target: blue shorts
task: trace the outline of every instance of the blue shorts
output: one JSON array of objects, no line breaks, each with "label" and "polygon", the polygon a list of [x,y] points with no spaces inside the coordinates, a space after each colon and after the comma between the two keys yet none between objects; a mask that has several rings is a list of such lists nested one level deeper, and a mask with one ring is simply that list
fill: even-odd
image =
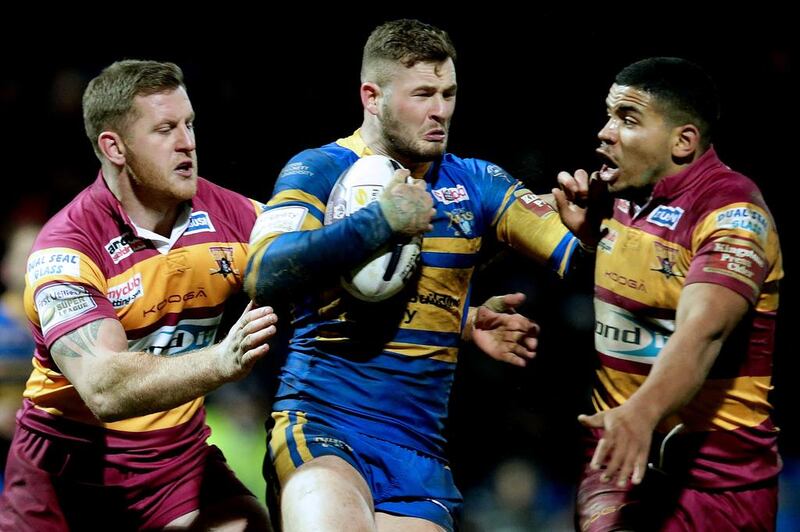
[{"label": "blue shorts", "polygon": [[454,515],[460,509],[462,498],[453,481],[452,473],[447,464],[408,448],[352,431],[344,432],[330,426],[312,414],[295,411],[279,411],[272,414],[273,425],[268,438],[269,454],[278,482],[282,484],[293,471],[303,464],[317,457],[329,455],[337,456],[346,461],[360,473],[371,490],[376,511],[394,515],[422,518],[435,523],[451,532],[454,528]]}]

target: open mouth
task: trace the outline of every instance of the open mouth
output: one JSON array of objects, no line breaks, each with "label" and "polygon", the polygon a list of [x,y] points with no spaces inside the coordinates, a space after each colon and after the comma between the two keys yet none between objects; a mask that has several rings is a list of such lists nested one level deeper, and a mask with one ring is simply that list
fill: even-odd
[{"label": "open mouth", "polygon": [[614,182],[619,172],[619,169],[614,161],[606,154],[599,150],[597,152],[603,161],[603,163],[598,175],[603,182]]},{"label": "open mouth", "polygon": [[186,177],[190,177],[192,175],[194,164],[190,161],[186,161],[176,166],[175,170],[178,174]]}]

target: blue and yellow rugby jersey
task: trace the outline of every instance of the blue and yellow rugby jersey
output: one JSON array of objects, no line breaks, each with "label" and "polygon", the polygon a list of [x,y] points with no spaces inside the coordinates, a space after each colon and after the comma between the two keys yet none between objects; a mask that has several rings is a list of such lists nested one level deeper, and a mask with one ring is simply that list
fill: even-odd
[{"label": "blue and yellow rugby jersey", "polygon": [[293,294],[295,331],[282,372],[274,409],[317,413],[339,428],[357,430],[443,459],[443,439],[441,435],[461,334],[469,303],[469,286],[483,237],[490,234],[563,275],[578,242],[551,208],[498,167],[478,159],[462,159],[448,153],[432,165],[425,177],[436,208],[432,231],[425,233],[418,275],[401,294],[381,303],[361,303],[339,288],[338,274],[359,264],[393,236],[376,202],[329,226],[322,226],[329,193],[341,173],[360,157],[371,153],[357,131],[354,135],[318,149],[304,151],[290,161],[279,176],[273,196],[254,228],[246,278],[247,291],[257,300],[269,303],[269,295],[285,290]]}]

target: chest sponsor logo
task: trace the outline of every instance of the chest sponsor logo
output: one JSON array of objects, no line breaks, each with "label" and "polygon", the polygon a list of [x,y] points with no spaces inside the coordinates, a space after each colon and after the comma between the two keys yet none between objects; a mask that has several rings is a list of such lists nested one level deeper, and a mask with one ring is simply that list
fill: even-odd
[{"label": "chest sponsor logo", "polygon": [[214,341],[221,316],[212,318],[193,320],[183,320],[176,325],[164,326],[146,336],[139,339],[128,341],[130,351],[144,351],[159,355],[173,355],[211,345]]},{"label": "chest sponsor logo", "polygon": [[[448,311],[452,313],[457,313],[461,307],[461,303],[459,298],[450,295],[432,291],[424,293],[417,293],[409,299],[409,303],[417,303],[425,305],[431,305]],[[406,314],[404,322],[406,324],[411,323],[418,311],[406,307],[405,314]]]},{"label": "chest sponsor logo", "polygon": [[215,246],[209,247],[209,251],[219,267],[210,269],[211,275],[221,275],[226,279],[230,274],[235,278],[239,278],[239,270],[234,267],[234,253],[232,247]]},{"label": "chest sponsor logo", "polygon": [[453,231],[456,235],[468,237],[472,235],[474,216],[472,211],[462,208],[456,208],[445,212],[449,218],[448,229]]},{"label": "chest sponsor logo", "polygon": [[188,226],[183,235],[188,235],[205,232],[215,232],[215,229],[207,212],[203,211],[196,211],[191,214]]},{"label": "chest sponsor logo", "polygon": [[617,199],[616,202],[616,206],[618,210],[627,215],[630,213],[630,201],[625,199]]},{"label": "chest sponsor logo", "polygon": [[131,256],[133,253],[147,248],[146,242],[129,232],[126,233],[113,239],[106,244],[105,248],[114,263],[118,264],[126,258]]},{"label": "chest sponsor logo", "polygon": [[67,283],[51,285],[43,288],[36,293],[35,302],[42,330],[45,335],[55,327],[73,320],[98,307],[85,287]]},{"label": "chest sponsor logo", "polygon": [[125,282],[108,288],[107,296],[113,307],[116,309],[129,305],[135,300],[143,296],[144,292],[141,274],[136,274]]},{"label": "chest sponsor logo", "polygon": [[666,344],[672,332],[674,325],[671,320],[655,320],[651,322],[638,319],[627,310],[602,302],[596,302],[595,343],[597,351],[608,356],[650,364],[654,363],[656,358]]},{"label": "chest sponsor logo", "polygon": [[445,205],[462,202],[462,201],[469,200],[469,196],[466,189],[463,185],[459,184],[455,187],[448,187],[432,190],[433,197]]},{"label": "chest sponsor logo", "polygon": [[522,190],[516,192],[517,198],[521,205],[535,214],[540,217],[544,217],[554,212],[548,204],[538,196],[528,191]]},{"label": "chest sponsor logo", "polygon": [[147,317],[153,314],[160,312],[167,306],[185,303],[195,299],[204,299],[208,297],[203,287],[201,287],[197,290],[184,293],[175,293],[167,296],[157,303],[149,306],[143,310],[143,317]]},{"label": "chest sponsor logo", "polygon": [[640,291],[644,293],[648,293],[644,281],[640,279],[635,279],[613,271],[605,271],[604,275],[611,283],[629,288],[633,290]]},{"label": "chest sponsor logo", "polygon": [[42,250],[34,253],[28,258],[26,275],[27,273],[28,282],[32,284],[45,277],[52,276],[73,276],[78,277],[80,274],[80,258],[78,254],[60,251],[46,250]]},{"label": "chest sponsor logo", "polygon": [[723,229],[741,229],[755,234],[761,241],[765,240],[770,226],[769,220],[757,210],[742,207],[725,210],[716,215],[716,227]]},{"label": "chest sponsor logo", "polygon": [[673,230],[676,228],[678,223],[684,212],[683,208],[677,207],[659,206],[652,211],[647,217],[647,221],[655,225],[667,228]]},{"label": "chest sponsor logo", "polygon": [[603,237],[598,244],[598,249],[603,252],[608,254],[612,253],[612,252],[617,241],[619,235],[617,231],[609,228],[606,233]]},{"label": "chest sponsor logo", "polygon": [[658,265],[650,270],[655,271],[664,275],[666,279],[670,279],[673,277],[684,277],[677,267],[678,249],[665,245],[659,242],[654,242],[655,255]]}]

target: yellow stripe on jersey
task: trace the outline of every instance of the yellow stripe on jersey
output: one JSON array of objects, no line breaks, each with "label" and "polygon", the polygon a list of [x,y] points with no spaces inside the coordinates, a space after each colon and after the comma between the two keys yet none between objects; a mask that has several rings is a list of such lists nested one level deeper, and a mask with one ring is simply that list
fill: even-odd
[{"label": "yellow stripe on jersey", "polygon": [[[604,225],[608,232],[598,247],[595,275],[595,284],[627,298],[655,308],[676,308],[690,264],[691,252],[682,246],[638,229],[627,227],[615,220],[605,220]],[[620,251],[629,250],[636,253],[637,261],[631,261],[628,254]],[[670,267],[665,270],[665,263]]]},{"label": "yellow stripe on jersey", "polygon": [[[550,215],[545,217],[533,216],[530,210],[518,199],[513,201],[497,224],[496,228],[498,238],[509,245],[514,249],[523,253],[541,263],[549,258],[569,232],[561,222],[559,217]],[[558,267],[557,273],[561,276],[565,274],[566,258],[571,255],[565,253],[565,258]]]},{"label": "yellow stripe on jersey", "polygon": [[464,254],[473,254],[478,252],[481,246],[482,238],[480,237],[470,239],[466,238],[436,237],[432,237],[424,236],[422,244],[422,252],[429,252],[453,253]]},{"label": "yellow stripe on jersey", "polygon": [[[770,376],[742,376],[730,379],[707,379],[693,400],[676,415],[671,417],[685,423],[688,430],[695,431],[726,430],[758,426],[768,418],[771,407],[767,400],[767,394],[772,389]],[[596,373],[606,391],[617,404],[623,404],[644,382],[647,376],[627,373],[602,366]],[[593,400],[595,407],[601,410],[607,410],[613,407],[605,402],[595,389]]]},{"label": "yellow stripe on jersey", "polygon": [[420,276],[415,295],[410,298],[407,308],[408,319],[401,324],[401,328],[416,329],[421,329],[429,331],[451,333],[459,333],[461,329],[462,313],[471,276],[474,268],[441,268],[426,266],[420,270]]},{"label": "yellow stripe on jersey", "polygon": [[248,199],[252,205],[256,216],[260,214],[263,210],[264,206],[264,204],[256,200],[249,198]]},{"label": "yellow stripe on jersey", "polygon": [[[165,315],[178,309],[185,310],[196,308],[214,307],[225,302],[232,291],[238,291],[237,281],[244,275],[247,253],[247,247],[239,243],[215,242],[201,244],[171,250],[167,255],[158,254],[138,263],[134,269],[109,279],[108,285],[112,287],[123,285],[127,281],[139,276],[143,285],[142,295],[126,305],[118,309],[117,314],[125,329],[130,330],[138,329],[155,323]],[[233,274],[215,274],[220,268],[216,258],[208,248],[219,248],[229,251]],[[211,274],[201,284],[197,284],[198,276],[189,274],[192,268],[204,269]],[[170,293],[164,293],[165,279],[169,280]]]},{"label": "yellow stripe on jersey", "polygon": [[708,214],[704,219],[695,226],[692,236],[692,246],[696,250],[712,235],[727,234],[738,236],[747,240],[756,242],[766,249],[777,245],[777,234],[772,225],[771,216],[763,209],[753,204],[741,202],[729,204]]},{"label": "yellow stripe on jersey", "polygon": [[288,189],[280,192],[271,198],[267,204],[268,207],[273,207],[288,202],[299,202],[306,203],[313,206],[323,213],[326,211],[326,204],[314,195],[299,189]]},{"label": "yellow stripe on jersey", "polygon": [[411,357],[426,357],[448,363],[456,363],[458,356],[458,347],[447,347],[426,345],[397,342],[388,342],[384,349],[387,351],[400,355]]},{"label": "yellow stripe on jersey", "polygon": [[272,417],[275,422],[269,438],[269,445],[278,478],[282,484],[286,479],[296,468],[290,454],[286,433],[290,426],[296,449],[304,462],[310,461],[313,457],[308,449],[305,437],[301,429],[308,421],[303,412],[296,412],[296,423],[292,425],[289,411],[272,412]]},{"label": "yellow stripe on jersey", "polygon": [[72,385],[62,374],[44,367],[38,360],[33,359],[34,368],[28,381],[23,396],[31,400],[37,408],[53,415],[58,415],[78,422],[126,432],[142,432],[170,428],[189,421],[204,403],[201,397],[165,412],[161,412],[109,423],[100,422],[90,411]]},{"label": "yellow stripe on jersey", "polygon": [[359,129],[357,129],[351,136],[338,139],[335,143],[352,151],[360,157],[374,154],[371,150],[364,142]]}]

